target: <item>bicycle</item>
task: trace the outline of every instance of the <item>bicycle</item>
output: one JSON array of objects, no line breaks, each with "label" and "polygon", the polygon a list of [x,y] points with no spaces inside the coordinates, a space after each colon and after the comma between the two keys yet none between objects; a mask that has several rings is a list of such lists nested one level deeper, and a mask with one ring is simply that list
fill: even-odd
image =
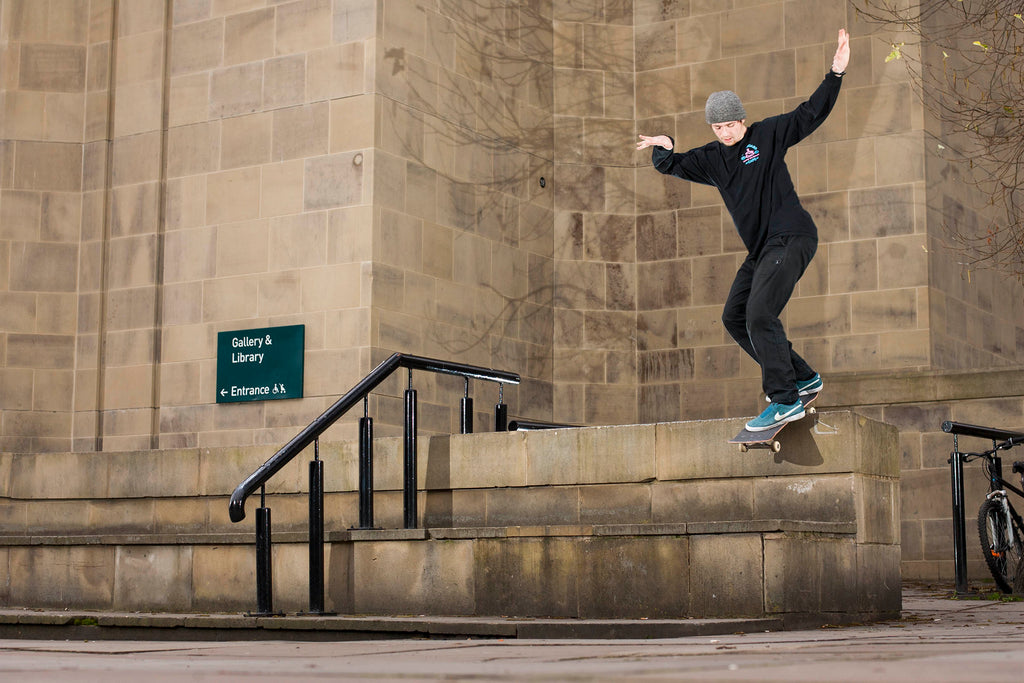
[{"label": "bicycle", "polygon": [[1007,490],[1024,499],[1024,461],[1015,461],[1012,466],[1012,472],[1021,474],[1021,489],[1002,478],[1002,461],[997,452],[1007,450],[1024,443],[1024,437],[1017,436],[1006,440],[981,453],[962,453],[964,462],[984,458],[989,479],[989,492],[979,509],[978,518],[979,538],[986,563],[1000,592],[1024,594],[1024,521],[1008,500]]}]

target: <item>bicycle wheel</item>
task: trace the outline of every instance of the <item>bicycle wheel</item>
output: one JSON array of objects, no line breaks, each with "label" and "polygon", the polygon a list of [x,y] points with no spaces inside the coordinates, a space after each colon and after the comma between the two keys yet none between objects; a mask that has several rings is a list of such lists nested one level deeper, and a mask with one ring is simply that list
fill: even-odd
[{"label": "bicycle wheel", "polygon": [[1020,534],[1021,530],[1017,529],[1012,544],[1005,511],[1002,503],[995,500],[986,500],[979,509],[978,524],[979,536],[986,563],[1000,591],[1005,593],[1024,592],[1024,550]]},{"label": "bicycle wheel", "polygon": [[1015,548],[1012,561],[1008,562],[1008,568],[1011,578],[1011,587],[1016,595],[1024,595],[1024,531],[1014,519],[1013,524],[1015,540]]}]

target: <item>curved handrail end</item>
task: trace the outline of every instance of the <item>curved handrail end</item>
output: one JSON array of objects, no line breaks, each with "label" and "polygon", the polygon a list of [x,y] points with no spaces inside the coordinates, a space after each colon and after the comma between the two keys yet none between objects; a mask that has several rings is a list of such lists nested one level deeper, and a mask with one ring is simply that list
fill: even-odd
[{"label": "curved handrail end", "polygon": [[236,498],[235,494],[233,494],[229,504],[229,514],[230,520],[234,523],[242,521],[245,517],[244,497]]}]

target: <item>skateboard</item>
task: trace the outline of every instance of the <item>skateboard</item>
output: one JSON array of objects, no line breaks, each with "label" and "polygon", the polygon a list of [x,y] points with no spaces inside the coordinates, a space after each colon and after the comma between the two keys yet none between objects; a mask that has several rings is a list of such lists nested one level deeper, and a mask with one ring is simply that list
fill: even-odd
[{"label": "skateboard", "polygon": [[[770,449],[777,454],[781,449],[781,443],[775,438],[789,423],[785,423],[764,431],[751,432],[744,428],[727,443],[738,444],[740,452],[746,452],[750,449]],[[817,398],[817,393],[802,397],[804,401],[805,413],[810,416],[816,413],[816,409],[811,405]]]}]

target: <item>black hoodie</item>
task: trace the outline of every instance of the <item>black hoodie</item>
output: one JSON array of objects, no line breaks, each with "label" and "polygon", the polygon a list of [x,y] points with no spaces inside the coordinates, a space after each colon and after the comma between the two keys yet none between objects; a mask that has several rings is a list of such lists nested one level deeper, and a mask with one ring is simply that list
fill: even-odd
[{"label": "black hoodie", "polygon": [[730,147],[718,141],[679,154],[656,145],[652,149],[652,161],[658,172],[717,187],[751,258],[757,258],[769,237],[788,234],[806,234],[817,236],[817,230],[811,217],[800,203],[784,159],[787,150],[808,136],[822,124],[832,110],[839,94],[842,78],[829,72],[810,98],[788,113],[768,118],[750,125],[742,139]]}]

